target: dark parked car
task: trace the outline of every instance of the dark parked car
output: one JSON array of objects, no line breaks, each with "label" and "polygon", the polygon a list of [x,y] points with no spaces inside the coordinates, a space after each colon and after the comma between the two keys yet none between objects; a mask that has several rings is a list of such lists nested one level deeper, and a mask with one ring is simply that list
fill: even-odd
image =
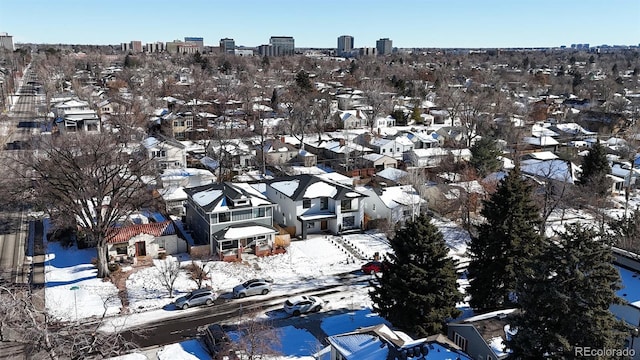
[{"label": "dark parked car", "polygon": [[361,269],[364,273],[368,274],[372,274],[380,272],[382,272],[385,267],[385,265],[380,261],[372,261],[362,265]]},{"label": "dark parked car", "polygon": [[212,324],[207,326],[204,332],[204,341],[208,351],[212,357],[212,359],[237,359],[236,358],[231,350],[231,340],[227,335],[225,330],[220,324]]}]

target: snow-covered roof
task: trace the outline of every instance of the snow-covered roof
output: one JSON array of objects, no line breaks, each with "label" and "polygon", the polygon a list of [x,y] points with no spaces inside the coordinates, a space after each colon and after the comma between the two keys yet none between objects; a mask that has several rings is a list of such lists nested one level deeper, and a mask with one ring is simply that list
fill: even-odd
[{"label": "snow-covered roof", "polygon": [[554,139],[554,138],[547,136],[543,136],[539,137],[525,137],[524,139],[525,143],[532,145],[539,146],[552,146],[559,145],[559,142]]},{"label": "snow-covered roof", "polygon": [[577,166],[564,160],[559,159],[545,160],[530,159],[521,161],[521,171],[526,174],[533,175],[542,178],[564,182],[573,184],[577,179]]},{"label": "snow-covered roof", "polygon": [[423,201],[420,196],[411,185],[402,185],[398,186],[387,187],[383,188],[381,193],[380,198],[385,204],[390,209],[394,208],[398,206],[408,206],[419,205]]},{"label": "snow-covered roof", "polygon": [[393,168],[387,168],[377,173],[376,172],[376,176],[396,182],[405,177],[408,175],[408,172],[399,169]]},{"label": "snow-covered roof", "polygon": [[[321,176],[317,176],[306,174],[275,179],[267,183],[273,188],[295,201],[299,201],[305,199],[324,197],[329,197],[337,200],[346,198],[346,194],[353,191],[352,187],[326,179]],[[358,193],[358,197],[366,196]]]},{"label": "snow-covered roof", "polygon": [[250,238],[261,235],[273,234],[277,232],[275,229],[269,226],[254,224],[256,225],[240,226],[232,226],[221,231],[216,234],[216,238],[221,239],[231,239]]},{"label": "snow-covered roof", "polygon": [[539,152],[535,152],[528,154],[528,156],[534,159],[541,160],[549,160],[558,159],[558,156],[554,153],[550,151],[541,151]]},{"label": "snow-covered roof", "polygon": [[185,189],[187,194],[197,205],[201,207],[207,212],[219,212],[229,210],[237,206],[246,208],[248,206],[254,207],[273,204],[267,198],[253,187],[245,183],[216,183]]}]

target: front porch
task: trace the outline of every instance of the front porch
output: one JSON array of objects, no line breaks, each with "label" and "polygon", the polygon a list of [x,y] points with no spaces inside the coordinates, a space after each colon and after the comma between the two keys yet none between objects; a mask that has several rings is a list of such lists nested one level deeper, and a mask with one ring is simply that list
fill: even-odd
[{"label": "front porch", "polygon": [[272,254],[274,239],[277,232],[273,227],[257,224],[226,228],[214,234],[211,244],[212,248],[212,254],[220,260],[225,261],[242,261],[242,254],[253,254],[257,256],[266,256]]}]

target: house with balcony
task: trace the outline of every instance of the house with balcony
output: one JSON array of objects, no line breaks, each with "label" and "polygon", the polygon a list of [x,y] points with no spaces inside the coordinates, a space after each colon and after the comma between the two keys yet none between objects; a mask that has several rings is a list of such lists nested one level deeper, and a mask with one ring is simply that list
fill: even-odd
[{"label": "house with balcony", "polygon": [[275,204],[259,191],[247,183],[237,183],[224,182],[184,189],[187,195],[186,206],[186,224],[192,232],[196,245],[209,245],[210,254],[221,260],[228,261],[241,261],[243,253],[252,253],[259,256],[269,255],[272,251],[277,231],[272,225],[272,220]]},{"label": "house with balcony", "polygon": [[307,234],[327,232],[334,234],[339,234],[351,231],[360,231],[364,225],[364,214],[363,199],[366,195],[348,186],[314,175],[305,174],[296,176],[284,177],[271,180],[266,183],[266,195],[268,199],[277,204],[273,216],[274,222],[286,229],[291,235],[306,238]]}]

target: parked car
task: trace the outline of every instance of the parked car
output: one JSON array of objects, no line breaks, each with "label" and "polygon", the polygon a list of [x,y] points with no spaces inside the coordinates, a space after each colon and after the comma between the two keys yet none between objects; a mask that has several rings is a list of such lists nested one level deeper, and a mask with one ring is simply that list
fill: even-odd
[{"label": "parked car", "polygon": [[361,270],[366,274],[372,274],[380,272],[382,272],[385,266],[384,265],[381,261],[373,261],[369,262],[365,263],[367,264],[362,265]]},{"label": "parked car", "polygon": [[317,312],[321,310],[324,304],[324,301],[318,297],[314,296],[295,296],[297,297],[292,297],[287,300],[284,305],[284,310],[288,313],[297,316],[304,313]]},{"label": "parked car", "polygon": [[216,298],[216,294],[212,290],[208,289],[199,289],[193,291],[186,295],[178,298],[174,303],[177,308],[185,310],[192,306],[205,305],[212,305]]},{"label": "parked car", "polygon": [[208,351],[212,357],[212,359],[236,359],[231,350],[231,341],[223,327],[218,324],[211,324],[205,328],[203,338]]},{"label": "parked car", "polygon": [[264,279],[251,279],[233,288],[233,296],[237,298],[242,298],[247,296],[260,295],[265,295],[271,291],[271,286],[270,282]]}]

